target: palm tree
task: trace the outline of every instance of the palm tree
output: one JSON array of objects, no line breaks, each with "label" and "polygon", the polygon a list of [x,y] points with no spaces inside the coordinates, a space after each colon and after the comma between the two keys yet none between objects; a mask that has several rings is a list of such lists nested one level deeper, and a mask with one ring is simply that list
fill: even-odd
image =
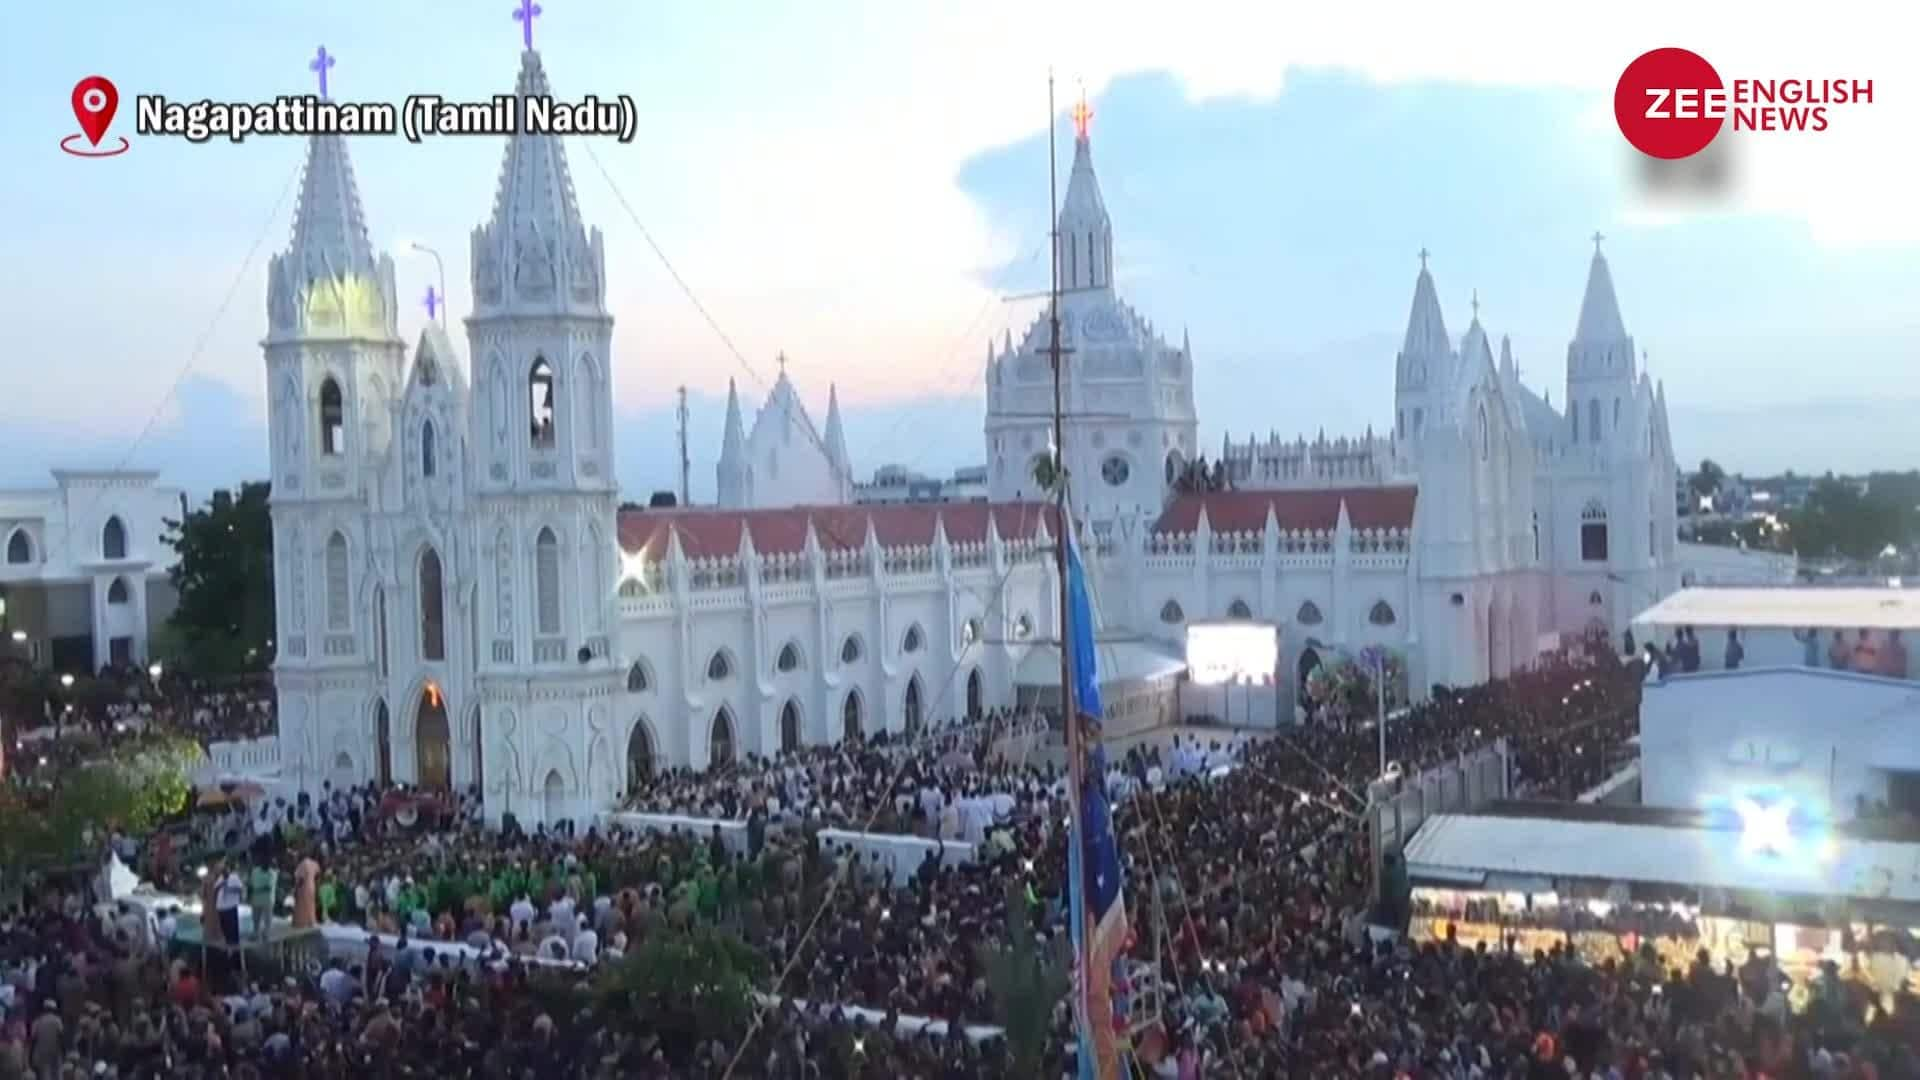
[{"label": "palm tree", "polygon": [[1071,986],[1063,942],[1054,942],[1050,948],[1040,942],[1033,924],[1033,911],[1022,886],[1014,882],[1008,886],[1006,938],[1000,945],[980,945],[979,953],[992,996],[996,1019],[1004,1032],[1009,1076],[1041,1076],[1043,1072],[1054,1011]]}]

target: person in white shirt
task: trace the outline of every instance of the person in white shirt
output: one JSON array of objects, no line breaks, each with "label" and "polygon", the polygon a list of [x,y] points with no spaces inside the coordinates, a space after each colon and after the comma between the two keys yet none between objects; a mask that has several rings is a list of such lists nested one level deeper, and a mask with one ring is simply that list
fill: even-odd
[{"label": "person in white shirt", "polygon": [[229,944],[237,944],[241,941],[240,908],[245,896],[245,886],[236,868],[229,868],[221,878],[216,888],[216,908],[224,941]]},{"label": "person in white shirt", "polygon": [[597,962],[598,954],[598,934],[589,924],[585,915],[577,917],[578,932],[575,934],[571,948],[572,959],[591,965]]},{"label": "person in white shirt", "polygon": [[509,915],[516,931],[531,924],[537,915],[536,910],[527,895],[523,892],[517,900],[510,906]]}]

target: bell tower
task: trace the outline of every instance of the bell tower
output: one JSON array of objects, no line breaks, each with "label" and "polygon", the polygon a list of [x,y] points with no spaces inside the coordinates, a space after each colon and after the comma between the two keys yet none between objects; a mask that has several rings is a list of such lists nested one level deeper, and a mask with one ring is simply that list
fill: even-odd
[{"label": "bell tower", "polygon": [[[469,443],[481,586],[479,667],[486,813],[493,821],[510,812],[523,822],[586,820],[626,786],[614,751],[613,695],[622,686],[616,664],[616,485],[612,467],[610,356],[612,319],[605,306],[605,259],[601,233],[583,224],[560,137],[519,133],[506,146],[491,218],[472,233],[472,315],[466,320],[474,374]],[[523,100],[551,93],[540,56],[531,46],[536,5],[521,4],[524,48],[514,93]]]}]

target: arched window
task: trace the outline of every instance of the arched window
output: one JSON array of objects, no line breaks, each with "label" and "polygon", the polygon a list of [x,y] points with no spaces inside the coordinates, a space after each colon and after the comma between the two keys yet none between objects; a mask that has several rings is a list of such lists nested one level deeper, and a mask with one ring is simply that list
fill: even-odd
[{"label": "arched window", "polygon": [[1571,400],[1569,404],[1568,414],[1571,426],[1571,443],[1577,445],[1580,441],[1580,412],[1577,400]]},{"label": "arched window", "polygon": [[1602,594],[1597,590],[1590,593],[1588,602],[1592,606],[1602,606],[1604,602]]},{"label": "arched window", "polygon": [[1533,558],[1537,564],[1541,559],[1541,541],[1538,511],[1533,511],[1531,524],[1533,547]]},{"label": "arched window", "polygon": [[1490,456],[1490,428],[1486,409],[1484,403],[1479,406],[1478,413],[1478,419],[1482,459],[1487,460]]},{"label": "arched window", "polygon": [[107,594],[107,603],[111,605],[123,605],[129,602],[129,590],[125,579],[117,576],[110,584]]},{"label": "arched window", "polygon": [[1166,456],[1164,470],[1165,482],[1168,486],[1172,486],[1180,479],[1185,467],[1184,461],[1178,449],[1170,450]]},{"label": "arched window", "polygon": [[429,547],[424,549],[420,559],[418,573],[419,601],[421,624],[421,655],[424,660],[439,661],[445,660],[444,603],[441,560],[433,548]]},{"label": "arched window", "polygon": [[1613,401],[1613,416],[1612,421],[1614,428],[1618,428],[1621,416],[1621,399],[1616,396]]},{"label": "arched window", "polygon": [[385,679],[389,674],[388,631],[386,610],[384,604],[384,590],[376,586],[373,596],[373,603],[376,626],[376,645],[378,652],[379,677]]},{"label": "arched window", "polygon": [[707,666],[707,677],[709,681],[724,681],[732,675],[732,662],[725,651],[717,651],[711,657]]},{"label": "arched window", "polygon": [[908,654],[920,652],[924,644],[923,635],[919,626],[916,624],[909,627],[905,635],[902,646],[902,652]]},{"label": "arched window", "polygon": [[529,399],[531,422],[530,436],[532,445],[536,448],[551,448],[555,443],[554,371],[543,357],[536,357],[529,374]]},{"label": "arched window", "polygon": [[25,564],[33,561],[33,548],[32,539],[25,529],[16,529],[9,538],[7,547],[6,560],[8,564]]},{"label": "arched window", "polygon": [[919,734],[922,726],[922,700],[919,680],[916,676],[909,683],[905,694],[903,725],[905,733],[910,736]]},{"label": "arched window", "polygon": [[840,653],[842,663],[846,665],[852,665],[860,660],[862,653],[861,643],[857,635],[850,635],[845,639]]},{"label": "arched window", "polygon": [[1177,600],[1169,599],[1163,606],[1160,613],[1161,622],[1171,625],[1178,624],[1184,620],[1184,612]]},{"label": "arched window", "polygon": [[127,558],[127,535],[124,525],[117,515],[108,519],[102,530],[102,557],[107,560],[118,560]]},{"label": "arched window", "polygon": [[431,477],[435,475],[436,448],[435,443],[435,427],[430,419],[422,424],[420,445],[421,457],[421,472],[424,477]]},{"label": "arched window", "polygon": [[860,739],[863,734],[863,711],[859,691],[855,689],[848,692],[843,704],[843,741],[852,742]]},{"label": "arched window", "polygon": [[1420,407],[1415,407],[1413,414],[1413,428],[1416,435],[1422,431],[1423,427],[1424,410]]},{"label": "arched window", "polygon": [[1013,629],[1014,638],[1018,641],[1025,641],[1032,637],[1035,631],[1035,625],[1033,617],[1029,613],[1022,612],[1016,618]]},{"label": "arched window", "polygon": [[963,623],[961,634],[963,647],[969,647],[979,642],[981,635],[981,625],[978,619],[968,619]]},{"label": "arched window", "polygon": [[797,702],[790,699],[782,708],[780,721],[781,741],[781,751],[790,753],[798,750],[801,745],[801,721]]},{"label": "arched window", "polygon": [[653,740],[648,719],[643,715],[636,718],[628,740],[628,793],[632,793],[652,775],[654,761]]},{"label": "arched window", "polygon": [[1397,433],[1400,437],[1404,438],[1407,433],[1406,428],[1406,413],[1404,407],[1397,411],[1397,420],[1396,429]]},{"label": "arched window", "polygon": [[1297,612],[1295,621],[1299,624],[1305,626],[1312,626],[1321,624],[1324,620],[1321,611],[1313,601],[1309,600],[1303,602]]},{"label": "arched window", "polygon": [[1581,521],[1581,551],[1583,560],[1605,562],[1608,558],[1609,541],[1606,509],[1597,500],[1588,502],[1582,512]]},{"label": "arched window", "polygon": [[347,540],[341,532],[335,531],[330,536],[326,544],[324,559],[327,625],[329,630],[342,631],[351,628],[350,609],[349,554]]},{"label": "arched window", "polygon": [[556,536],[551,528],[542,528],[535,541],[535,601],[537,634],[556,635],[561,633],[561,612],[559,546]]},{"label": "arched window", "polygon": [[334,456],[344,453],[344,437],[345,429],[343,399],[339,384],[331,375],[322,381],[319,397],[319,413],[321,448],[323,455]]},{"label": "arched window", "polygon": [[1602,434],[1601,425],[1601,410],[1599,398],[1589,399],[1588,413],[1589,441],[1593,443],[1599,442]]},{"label": "arched window", "polygon": [[1228,617],[1236,619],[1249,619],[1253,616],[1250,607],[1244,600],[1236,598],[1231,604],[1228,610]]},{"label": "arched window", "polygon": [[637,660],[630,668],[627,676],[626,685],[628,691],[637,693],[649,691],[650,685],[645,666]]},{"label": "arched window", "polygon": [[709,744],[709,768],[729,767],[734,761],[734,740],[733,723],[730,711],[723,706],[715,715],[711,728]]},{"label": "arched window", "polygon": [[1383,600],[1376,602],[1370,610],[1368,619],[1371,624],[1377,626],[1389,626],[1394,624],[1396,620],[1395,612],[1387,602]]},{"label": "arched window", "polygon": [[801,657],[798,646],[790,642],[783,646],[776,660],[776,669],[782,673],[790,673],[798,670],[801,666]]}]

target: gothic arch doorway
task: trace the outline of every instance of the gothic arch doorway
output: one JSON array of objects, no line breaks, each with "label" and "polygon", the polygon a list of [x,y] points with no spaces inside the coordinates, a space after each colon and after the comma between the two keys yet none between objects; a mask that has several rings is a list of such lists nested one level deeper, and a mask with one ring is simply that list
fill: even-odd
[{"label": "gothic arch doorway", "polygon": [[631,796],[642,783],[651,777],[654,766],[654,751],[652,734],[647,719],[643,716],[637,719],[630,734],[627,746],[627,791]]},{"label": "gothic arch doorway", "polygon": [[861,697],[857,688],[848,692],[843,704],[843,740],[850,743],[859,740],[863,733],[863,714]]},{"label": "gothic arch doorway", "polygon": [[984,700],[983,681],[979,668],[973,668],[967,677],[966,692],[967,716],[971,719],[980,719],[984,713]]},{"label": "gothic arch doorway", "polygon": [[391,741],[389,710],[383,699],[376,702],[375,717],[376,765],[376,779],[381,787],[391,786],[392,780]]},{"label": "gothic arch doorway", "polygon": [[710,733],[709,758],[709,768],[720,768],[733,765],[735,754],[735,743],[732,716],[730,710],[724,706],[715,714]]},{"label": "gothic arch doorway", "polygon": [[1297,667],[1297,683],[1296,688],[1298,703],[1304,706],[1312,700],[1308,688],[1309,677],[1321,665],[1321,659],[1315,647],[1310,644],[1302,652]]},{"label": "gothic arch doorway", "polygon": [[451,792],[451,767],[450,734],[445,698],[437,684],[428,681],[423,688],[417,709],[415,727],[416,765],[416,783],[423,790]]},{"label": "gothic arch doorway", "polygon": [[923,725],[922,710],[922,697],[919,677],[915,675],[910,680],[905,693],[904,706],[904,731],[909,736],[918,735]]},{"label": "gothic arch doorway", "polygon": [[780,747],[782,752],[795,752],[801,747],[801,719],[797,700],[789,699],[782,708],[780,716]]},{"label": "gothic arch doorway", "polygon": [[550,826],[556,825],[562,816],[565,798],[565,782],[557,768],[549,771],[543,783],[543,812],[544,822]]}]

